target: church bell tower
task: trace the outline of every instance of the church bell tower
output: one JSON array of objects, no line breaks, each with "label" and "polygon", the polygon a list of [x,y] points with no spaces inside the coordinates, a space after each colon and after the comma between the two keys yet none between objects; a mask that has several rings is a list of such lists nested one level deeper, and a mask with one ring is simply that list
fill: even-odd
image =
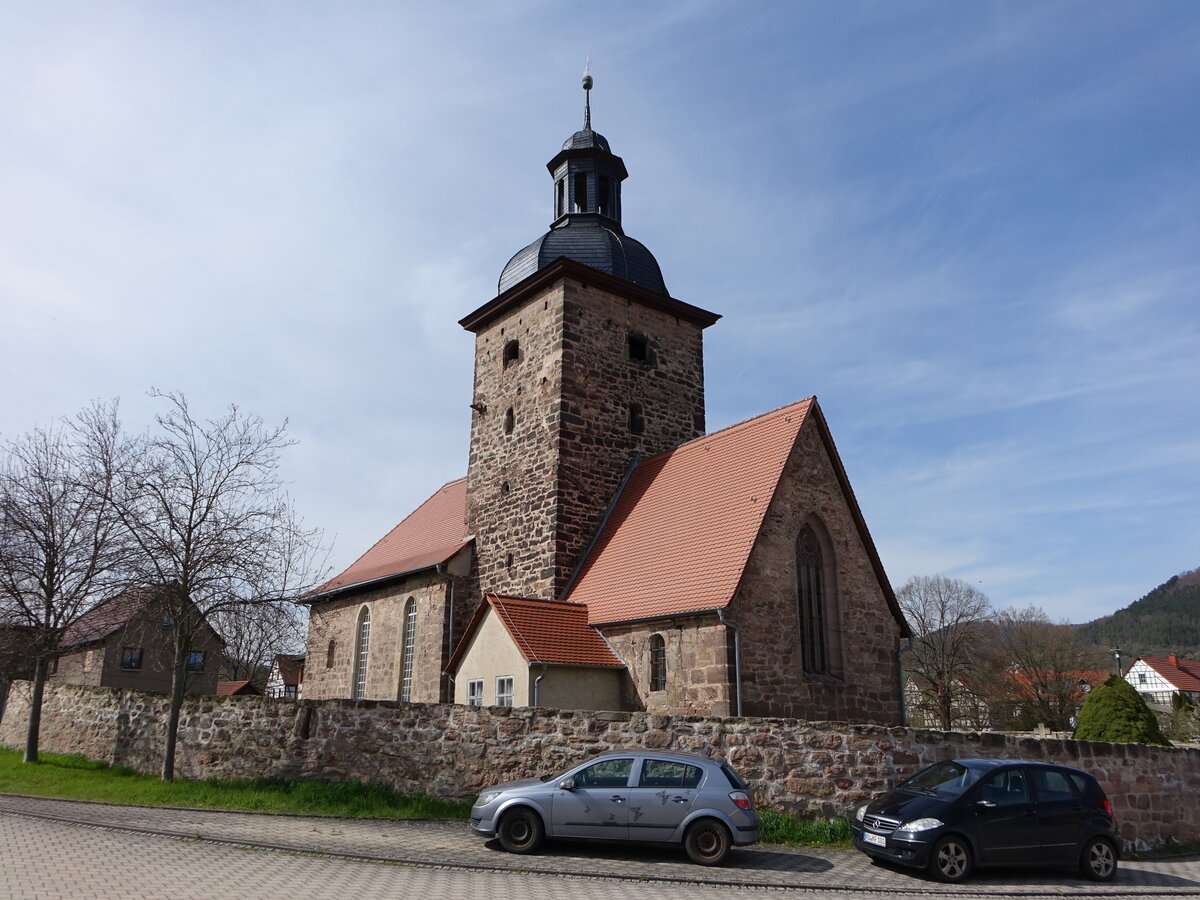
[{"label": "church bell tower", "polygon": [[553,600],[563,594],[633,463],[705,434],[702,331],[720,316],[670,297],[654,255],[622,230],[621,188],[628,172],[604,136],[591,129],[591,75],[584,74],[584,122],[547,165],[553,181],[553,214],[549,231],[513,256],[499,276],[498,295],[459,322],[477,336],[467,494],[467,525],[474,535],[480,590]]}]

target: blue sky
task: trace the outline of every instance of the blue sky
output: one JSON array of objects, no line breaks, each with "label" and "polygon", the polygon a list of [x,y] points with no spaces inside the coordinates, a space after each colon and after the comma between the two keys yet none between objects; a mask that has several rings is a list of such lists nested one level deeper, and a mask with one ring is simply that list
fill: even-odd
[{"label": "blue sky", "polygon": [[287,418],[298,443],[284,465],[304,517],[336,538],[333,564],[346,565],[439,485],[465,473],[473,344],[455,321],[493,296],[503,263],[549,225],[552,186],[544,165],[581,121],[580,71],[592,57],[594,123],[625,161],[624,227],[656,253],[672,295],[725,316],[705,337],[709,428],[719,428],[813,393],[819,397],[890,578],[897,588],[912,575],[943,573],[975,583],[999,606],[1039,604],[1055,618],[1083,621],[1114,611],[1200,559],[1200,7],[1191,2],[565,3],[4,3],[0,16],[0,298],[4,312],[0,436],[11,437],[99,398],[120,397],[127,425],[139,430],[154,411],[146,389],[182,390],[202,412],[234,402],[272,422]]}]

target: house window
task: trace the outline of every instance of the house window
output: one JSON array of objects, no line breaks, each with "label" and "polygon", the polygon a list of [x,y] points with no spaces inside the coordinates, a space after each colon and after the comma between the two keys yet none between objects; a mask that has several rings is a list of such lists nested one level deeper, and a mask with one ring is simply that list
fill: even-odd
[{"label": "house window", "polygon": [[1145,673],[1139,671],[1138,676],[1139,684],[1145,684],[1147,680]]},{"label": "house window", "polygon": [[629,427],[629,433],[636,435],[643,434],[645,429],[645,421],[643,408],[641,404],[637,403],[630,403],[628,407]]},{"label": "house window", "polygon": [[482,679],[475,679],[467,682],[467,704],[471,706],[483,706],[484,682]]},{"label": "house window", "polygon": [[121,654],[121,668],[127,670],[140,670],[142,666],[143,648],[139,647],[123,647]]},{"label": "house window", "polygon": [[365,696],[370,632],[370,615],[369,608],[364,607],[359,616],[357,630],[355,665],[352,687],[352,699],[361,699]]},{"label": "house window", "polygon": [[336,641],[332,638],[328,643],[327,650],[326,665],[326,669],[331,669],[334,665],[336,653]]},{"label": "house window", "polygon": [[650,639],[650,691],[662,691],[666,689],[666,675],[667,669],[665,640],[661,634],[653,634]]},{"label": "house window", "polygon": [[496,705],[509,707],[513,706],[513,689],[514,679],[510,675],[496,678]]},{"label": "house window", "polygon": [[411,700],[415,649],[416,607],[415,600],[410,597],[407,602],[405,609],[403,631],[402,669],[400,700],[407,702]]},{"label": "house window", "polygon": [[169,629],[173,627],[175,623],[174,618],[169,610],[164,610],[162,617],[162,627],[165,629]]},{"label": "house window", "polygon": [[204,671],[206,654],[205,651],[188,651],[185,664],[187,672],[192,672],[199,673]]},{"label": "house window", "polygon": [[520,352],[519,349],[519,341],[514,339],[507,342],[504,347],[502,361],[503,359],[503,367],[506,368],[511,364],[519,361]]},{"label": "house window", "polygon": [[824,582],[824,563],[821,546],[816,534],[811,526],[805,526],[797,540],[797,573],[802,667],[806,674],[830,674],[830,657],[826,589]]}]

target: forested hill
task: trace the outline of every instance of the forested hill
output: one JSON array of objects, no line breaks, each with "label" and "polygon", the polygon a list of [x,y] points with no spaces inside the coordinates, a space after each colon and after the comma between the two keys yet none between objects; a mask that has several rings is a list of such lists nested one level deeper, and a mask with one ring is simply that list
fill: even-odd
[{"label": "forested hill", "polygon": [[1110,615],[1077,627],[1079,636],[1106,649],[1118,646],[1122,649],[1122,664],[1125,668],[1138,656],[1165,656],[1173,652],[1182,657],[1200,660],[1200,568],[1173,577],[1129,606]]}]

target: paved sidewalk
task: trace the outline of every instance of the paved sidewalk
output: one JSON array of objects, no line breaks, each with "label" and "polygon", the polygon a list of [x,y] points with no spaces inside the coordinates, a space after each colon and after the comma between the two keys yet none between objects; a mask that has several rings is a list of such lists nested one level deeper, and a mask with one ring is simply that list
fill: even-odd
[{"label": "paved sidewalk", "polygon": [[[703,868],[690,863],[681,850],[614,845],[550,842],[539,855],[527,856],[504,854],[494,843],[471,836],[464,825],[438,822],[409,822],[272,815],[201,810],[119,806],[0,794],[0,818],[75,824],[109,829],[111,834],[136,833],[339,858],[473,871],[579,875],[615,882],[655,882],[663,888],[676,884],[797,889],[831,894],[928,895],[951,897],[1022,896],[1200,896],[1200,857],[1146,862],[1124,860],[1115,883],[1097,886],[1068,871],[982,871],[963,887],[948,887],[911,872],[876,866],[857,851],[805,850],[764,845],[738,850],[722,868]],[[62,855],[61,844],[45,849],[45,853]]]}]

